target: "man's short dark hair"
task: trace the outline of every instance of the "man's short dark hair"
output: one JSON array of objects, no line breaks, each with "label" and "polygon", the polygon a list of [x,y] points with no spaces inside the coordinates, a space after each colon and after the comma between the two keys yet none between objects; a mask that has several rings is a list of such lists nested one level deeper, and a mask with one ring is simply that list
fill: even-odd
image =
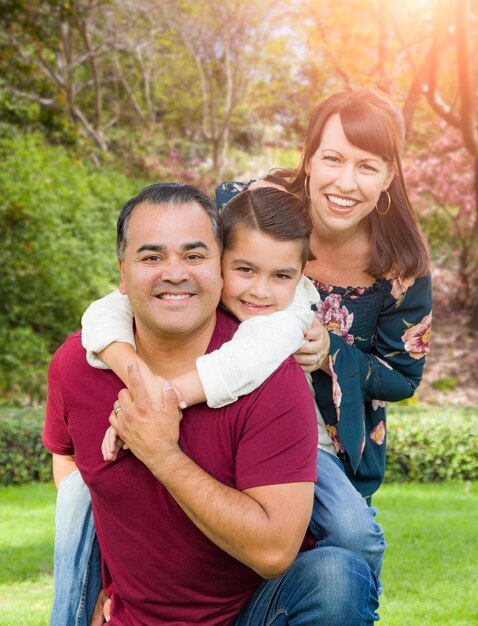
[{"label": "man's short dark hair", "polygon": [[137,195],[126,202],[120,212],[117,223],[117,252],[119,260],[124,260],[124,252],[127,244],[129,220],[136,206],[143,204],[159,205],[163,204],[177,206],[184,204],[197,203],[202,207],[210,219],[213,232],[221,253],[223,249],[223,238],[218,209],[213,201],[199,189],[192,185],[176,183],[156,183],[146,187]]}]

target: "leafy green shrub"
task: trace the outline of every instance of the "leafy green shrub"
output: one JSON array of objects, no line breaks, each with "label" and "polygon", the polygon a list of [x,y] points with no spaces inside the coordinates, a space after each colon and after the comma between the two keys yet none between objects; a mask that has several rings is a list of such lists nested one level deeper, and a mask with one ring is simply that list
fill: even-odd
[{"label": "leafy green shrub", "polygon": [[0,485],[7,485],[18,484],[38,481],[43,482],[51,480],[52,475],[51,468],[51,454],[42,446],[41,437],[43,422],[44,410],[31,408],[15,409],[0,408]]},{"label": "leafy green shrub", "polygon": [[433,408],[395,406],[390,408],[388,416],[387,455],[387,463],[386,482],[405,481],[432,482],[452,479],[471,480],[478,480],[478,408]]},{"label": "leafy green shrub", "polygon": [[[386,482],[403,482],[407,481],[428,482],[450,480],[478,480],[478,408],[460,409],[451,407],[433,408],[397,406],[389,408]],[[41,436],[43,426],[44,410],[28,408],[18,409],[0,407],[0,484],[5,485],[36,481],[47,481],[51,479],[51,466],[50,453],[43,448]]]},{"label": "leafy green shrub", "polygon": [[3,270],[0,286],[0,394],[9,403],[43,402],[45,397],[46,368],[51,355],[67,335],[79,327],[82,312],[90,302],[114,287],[118,279],[115,244],[117,215],[122,204],[141,189],[142,184],[106,167],[99,170],[91,164],[81,162],[63,148],[50,146],[37,134],[14,136],[6,134],[0,136],[0,189],[0,264]]}]

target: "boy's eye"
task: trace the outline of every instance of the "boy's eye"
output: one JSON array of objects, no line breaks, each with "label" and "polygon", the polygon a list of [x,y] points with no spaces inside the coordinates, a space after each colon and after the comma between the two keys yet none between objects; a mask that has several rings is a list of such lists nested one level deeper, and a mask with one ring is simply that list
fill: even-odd
[{"label": "boy's eye", "polygon": [[247,274],[252,274],[253,272],[252,268],[248,267],[238,267],[237,270],[242,273]]},{"label": "boy's eye", "polygon": [[291,276],[286,274],[276,274],[275,277],[281,280],[290,280],[291,278]]}]

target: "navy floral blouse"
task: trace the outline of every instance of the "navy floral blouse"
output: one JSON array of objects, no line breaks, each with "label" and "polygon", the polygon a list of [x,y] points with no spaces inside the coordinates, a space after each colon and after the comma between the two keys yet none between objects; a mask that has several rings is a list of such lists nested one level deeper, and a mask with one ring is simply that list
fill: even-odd
[{"label": "navy floral blouse", "polygon": [[[346,288],[326,285],[312,280],[322,298],[316,308],[316,317],[328,329],[331,340],[329,358],[332,377],[319,370],[312,374],[317,403],[329,433],[351,481],[364,496],[371,496],[381,484],[385,470],[386,442],[386,402],[402,400],[411,397],[421,380],[426,356],[429,351],[431,328],[431,276],[427,275],[416,279],[380,279],[368,288]],[[216,191],[216,202],[220,207],[235,194],[249,186],[243,183],[223,183]]]}]

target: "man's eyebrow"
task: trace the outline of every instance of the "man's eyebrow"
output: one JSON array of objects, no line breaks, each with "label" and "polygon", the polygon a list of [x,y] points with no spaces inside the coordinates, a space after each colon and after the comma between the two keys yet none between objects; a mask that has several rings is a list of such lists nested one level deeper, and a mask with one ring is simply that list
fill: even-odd
[{"label": "man's eyebrow", "polygon": [[[167,248],[167,246],[163,244],[145,243],[138,248],[136,252],[139,253],[146,251],[157,252],[164,252]],[[202,241],[197,241],[184,243],[181,247],[184,251],[187,251],[195,249],[200,248],[207,250],[209,249],[207,245]]]},{"label": "man's eyebrow", "polygon": [[162,252],[166,250],[166,246],[163,244],[144,243],[146,244],[141,245],[136,251],[138,253],[145,251]]},{"label": "man's eyebrow", "polygon": [[190,250],[198,248],[202,248],[203,249],[208,250],[209,248],[206,243],[203,243],[205,242],[199,240],[199,241],[190,242],[190,243],[183,244],[182,248],[185,250]]}]

